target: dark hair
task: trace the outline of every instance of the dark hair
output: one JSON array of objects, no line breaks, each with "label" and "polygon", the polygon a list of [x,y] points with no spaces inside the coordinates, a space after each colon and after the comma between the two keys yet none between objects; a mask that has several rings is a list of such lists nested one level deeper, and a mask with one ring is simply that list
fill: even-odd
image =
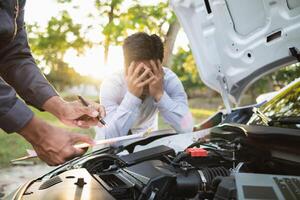
[{"label": "dark hair", "polygon": [[149,60],[154,59],[152,60],[157,60],[158,58],[161,62],[163,61],[164,49],[162,41],[159,36],[155,34],[149,35],[143,32],[139,32],[132,35],[131,35],[124,40],[123,48],[123,52],[124,56],[125,66],[129,66],[132,61]]}]

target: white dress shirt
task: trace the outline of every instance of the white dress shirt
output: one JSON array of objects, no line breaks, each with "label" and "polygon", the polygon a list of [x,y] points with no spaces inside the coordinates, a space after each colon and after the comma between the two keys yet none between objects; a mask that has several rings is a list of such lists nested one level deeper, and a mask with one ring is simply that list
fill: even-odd
[{"label": "white dress shirt", "polygon": [[144,132],[151,128],[153,131],[158,129],[158,111],[161,114],[165,122],[175,129],[178,133],[187,132],[191,132],[193,128],[193,119],[188,106],[187,96],[185,92],[182,84],[174,72],[169,69],[164,67],[164,84],[163,82],[164,91],[163,95],[160,100],[161,101],[156,102],[153,97],[149,96],[144,99],[143,101],[129,92],[127,88],[127,84],[125,78],[124,71],[119,71],[106,79],[103,82],[100,89],[100,103],[106,108],[106,117],[104,118],[108,127],[96,128],[96,140],[100,139],[117,137],[127,135],[130,129],[133,134]]}]

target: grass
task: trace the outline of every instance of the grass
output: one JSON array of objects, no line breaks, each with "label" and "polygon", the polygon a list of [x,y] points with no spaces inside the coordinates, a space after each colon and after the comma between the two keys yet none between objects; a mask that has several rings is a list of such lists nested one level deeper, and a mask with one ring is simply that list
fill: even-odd
[{"label": "grass", "polygon": [[216,112],[215,110],[202,109],[196,108],[192,108],[190,109],[192,114],[194,118],[198,120],[205,119],[210,116]]},{"label": "grass", "polygon": [[[10,160],[26,155],[26,149],[32,149],[31,145],[22,137],[18,134],[14,133],[8,135],[0,129],[0,168],[6,167],[10,166]],[[89,129],[69,128],[64,125],[56,118],[52,115],[46,112],[40,112],[34,108],[31,108],[36,115],[46,121],[56,126],[63,127],[75,132],[86,134],[90,136],[90,137],[94,137],[95,133],[93,129]],[[208,109],[204,109],[192,108],[191,111],[193,115],[195,123],[199,123],[215,112],[214,110]],[[165,124],[161,116],[159,118],[159,129],[166,129],[171,127],[167,124]]]}]

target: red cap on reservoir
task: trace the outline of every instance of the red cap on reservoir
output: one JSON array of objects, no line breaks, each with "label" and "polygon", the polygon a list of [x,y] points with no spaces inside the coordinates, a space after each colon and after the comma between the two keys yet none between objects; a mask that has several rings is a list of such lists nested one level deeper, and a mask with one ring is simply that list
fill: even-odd
[{"label": "red cap on reservoir", "polygon": [[186,152],[190,154],[192,158],[193,157],[204,157],[208,156],[208,154],[207,150],[200,148],[189,148],[185,150],[187,151]]}]

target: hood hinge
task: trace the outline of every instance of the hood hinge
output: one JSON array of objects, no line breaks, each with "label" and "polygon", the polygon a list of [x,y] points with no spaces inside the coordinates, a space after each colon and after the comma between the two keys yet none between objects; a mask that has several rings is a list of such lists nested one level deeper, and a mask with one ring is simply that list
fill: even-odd
[{"label": "hood hinge", "polygon": [[219,82],[221,90],[221,94],[224,104],[226,111],[227,114],[230,114],[232,110],[232,106],[229,98],[229,92],[227,80],[224,74],[219,71],[219,76],[218,74],[217,79]]}]

